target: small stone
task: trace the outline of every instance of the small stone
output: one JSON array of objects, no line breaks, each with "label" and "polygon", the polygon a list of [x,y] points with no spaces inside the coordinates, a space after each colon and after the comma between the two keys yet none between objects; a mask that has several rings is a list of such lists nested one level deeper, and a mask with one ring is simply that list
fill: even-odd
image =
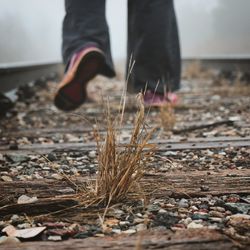
[{"label": "small stone", "polygon": [[154,212],[152,213],[157,212],[161,209],[160,208],[159,205],[153,204],[154,205],[149,205],[147,208],[149,212]]},{"label": "small stone", "polygon": [[7,158],[14,163],[18,163],[25,162],[29,161],[30,157],[26,156],[27,155],[13,154],[9,154],[5,156],[7,157]]},{"label": "small stone", "polygon": [[221,218],[215,217],[211,217],[208,219],[212,222],[218,223],[222,223],[223,221],[223,219]]},{"label": "small stone", "polygon": [[208,220],[209,216],[208,214],[204,213],[196,213],[194,214],[190,217],[194,220]]},{"label": "small stone", "polygon": [[217,225],[219,224],[212,224],[214,225],[210,225],[206,228],[213,230],[218,230],[221,228]]},{"label": "small stone", "polygon": [[189,210],[185,208],[179,208],[178,211],[180,213],[184,213],[185,214],[189,212]]},{"label": "small stone", "polygon": [[113,216],[117,219],[121,219],[122,215],[124,215],[124,211],[123,211],[119,209],[115,209],[111,211],[110,211],[109,215]]},{"label": "small stone", "polygon": [[96,151],[90,151],[88,155],[89,157],[93,159],[96,158]]},{"label": "small stone", "polygon": [[194,221],[193,221],[189,224],[188,224],[187,228],[190,229],[197,229],[205,227],[202,225],[203,224],[197,223]]},{"label": "small stone", "polygon": [[24,229],[32,227],[31,226],[31,224],[29,223],[24,223],[22,224],[18,224],[17,227],[19,229]]},{"label": "small stone", "polygon": [[210,211],[209,214],[209,216],[214,217],[220,218],[224,218],[224,214],[220,212],[216,211]]},{"label": "small stone", "polygon": [[123,231],[123,233],[131,235],[132,234],[136,233],[136,230],[134,229],[129,229],[125,231]]},{"label": "small stone", "polygon": [[191,208],[193,211],[197,211],[199,209],[195,206],[191,206]]},{"label": "small stone", "polygon": [[164,226],[164,227],[169,229],[170,228],[180,221],[181,218],[173,213],[164,213],[162,214],[158,213],[155,217],[152,222],[152,226],[155,227],[160,226]]},{"label": "small stone", "polygon": [[23,168],[24,167],[20,165],[15,168],[18,170],[22,170]]},{"label": "small stone", "polygon": [[38,200],[37,197],[30,197],[26,195],[22,195],[18,198],[17,203],[18,204],[27,204],[36,202]]},{"label": "small stone", "polygon": [[239,213],[248,214],[250,210],[250,204],[242,203],[226,203],[225,205],[227,209],[233,213]]},{"label": "small stone", "polygon": [[49,153],[47,157],[49,161],[53,161],[52,162],[57,160],[57,158],[55,154],[51,153]]},{"label": "small stone", "polygon": [[147,230],[147,226],[144,224],[139,224],[137,225],[136,226],[136,231],[138,232]]},{"label": "small stone", "polygon": [[78,136],[77,136],[70,134],[65,134],[65,139],[69,142],[79,142],[79,140]]},{"label": "small stone", "polygon": [[57,235],[52,235],[48,237],[48,240],[51,241],[61,241],[62,239],[62,237]]},{"label": "small stone", "polygon": [[229,225],[233,227],[238,231],[243,232],[250,232],[250,215],[242,214],[234,214],[236,215],[229,216],[228,226]]},{"label": "small stone", "polygon": [[21,218],[17,215],[15,214],[11,216],[11,220],[12,222],[16,222]]},{"label": "small stone", "polygon": [[189,206],[188,200],[183,198],[179,201],[178,205],[179,207],[184,208],[188,208]]},{"label": "small stone", "polygon": [[12,182],[13,181],[11,177],[7,176],[1,176],[1,179],[5,182]]},{"label": "small stone", "polygon": [[143,215],[141,213],[137,213],[136,216],[140,218],[143,218]]},{"label": "small stone", "polygon": [[220,95],[213,95],[212,97],[211,95],[211,100],[214,101],[218,101],[222,98],[221,97]]},{"label": "small stone", "polygon": [[105,237],[105,234],[98,233],[94,235],[96,236],[94,237]]},{"label": "small stone", "polygon": [[201,191],[205,192],[209,191],[210,188],[208,187],[210,186],[202,185],[200,188]]},{"label": "small stone", "polygon": [[157,212],[160,213],[167,213],[167,210],[163,209],[161,209]]},{"label": "small stone", "polygon": [[167,151],[161,154],[164,156],[176,156],[177,154],[177,152],[173,151]]},{"label": "small stone", "polygon": [[15,237],[11,237],[3,236],[1,237],[0,238],[0,246],[7,245],[11,245],[20,243],[20,240]]},{"label": "small stone", "polygon": [[119,225],[122,226],[130,225],[130,222],[128,221],[121,221],[120,220]]},{"label": "small stone", "polygon": [[137,224],[145,222],[144,221],[144,219],[142,218],[135,218],[134,220],[134,224]]},{"label": "small stone", "polygon": [[4,159],[4,158],[2,154],[0,154],[0,162],[5,160]]},{"label": "small stone", "polygon": [[223,213],[226,211],[225,208],[221,207],[210,207],[210,211],[211,210],[217,211]]},{"label": "small stone", "polygon": [[169,203],[165,205],[165,208],[174,208],[175,206],[176,205],[172,204]]},{"label": "small stone", "polygon": [[60,175],[55,173],[56,174],[52,174],[51,177],[54,179],[58,180],[62,180],[64,178]]},{"label": "small stone", "polygon": [[185,226],[186,224],[186,226],[192,222],[192,219],[189,217],[186,218],[181,220],[182,224],[183,222]]},{"label": "small stone", "polygon": [[112,229],[112,232],[116,234],[121,234],[121,229]]}]

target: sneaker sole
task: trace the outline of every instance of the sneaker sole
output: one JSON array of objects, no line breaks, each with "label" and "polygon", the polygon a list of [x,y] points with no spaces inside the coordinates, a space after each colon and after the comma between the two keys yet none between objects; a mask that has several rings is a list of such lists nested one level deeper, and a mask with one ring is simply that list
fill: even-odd
[{"label": "sneaker sole", "polygon": [[54,103],[56,107],[62,110],[67,111],[71,111],[77,108],[84,103],[87,99],[87,86],[88,82],[92,79],[98,74],[100,68],[104,63],[104,59],[105,61],[104,55],[102,51],[96,48],[90,48],[85,50],[75,63],[73,67],[68,71],[63,79],[60,83],[54,99]]}]

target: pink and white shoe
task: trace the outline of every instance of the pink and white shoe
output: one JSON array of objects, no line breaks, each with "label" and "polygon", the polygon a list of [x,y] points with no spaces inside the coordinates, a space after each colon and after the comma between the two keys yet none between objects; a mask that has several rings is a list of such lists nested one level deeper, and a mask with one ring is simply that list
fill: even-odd
[{"label": "pink and white shoe", "polygon": [[105,58],[103,52],[99,49],[95,47],[87,47],[78,52],[74,54],[70,61],[67,71],[61,82],[59,83],[57,91],[55,95],[54,102],[55,106],[60,109],[66,111],[73,110],[77,108],[86,101],[87,97],[87,86],[88,82],[96,76],[103,65]]},{"label": "pink and white shoe", "polygon": [[144,94],[144,105],[147,107],[160,107],[170,103],[174,105],[178,102],[178,96],[174,93],[169,92],[169,93],[162,95],[164,94],[161,94],[155,93],[149,90]]}]

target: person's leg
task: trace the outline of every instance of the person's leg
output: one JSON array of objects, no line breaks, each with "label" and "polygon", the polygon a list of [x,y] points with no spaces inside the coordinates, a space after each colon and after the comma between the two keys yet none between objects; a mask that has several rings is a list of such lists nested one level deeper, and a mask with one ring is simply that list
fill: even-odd
[{"label": "person's leg", "polygon": [[[164,91],[174,91],[179,89],[180,85],[180,53],[178,33],[176,18],[174,8],[173,0],[128,0],[128,37],[127,60],[132,56],[135,61],[134,67],[130,76],[129,75],[128,88],[129,92],[135,92],[144,91],[146,85],[148,90],[155,91],[160,94],[164,94]],[[159,83],[157,89],[156,88],[158,81]],[[129,63],[127,62],[127,69]]]},{"label": "person's leg", "polygon": [[105,58],[105,62],[104,66],[99,73],[109,77],[113,77],[115,75],[114,68],[111,56],[110,44],[109,35],[109,29],[106,21],[105,14],[105,0],[65,0],[65,6],[66,14],[63,23],[63,38],[62,51],[64,63],[67,65],[74,54],[83,48],[91,46],[95,46],[104,52]]},{"label": "person's leg", "polygon": [[87,83],[98,74],[102,74],[109,77],[113,77],[115,74],[111,56],[109,36],[108,27],[105,16],[105,0],[65,0],[65,5],[66,13],[63,25],[63,44],[62,49],[64,62],[66,65],[65,75],[58,86],[54,101],[55,105],[60,109],[67,111],[72,110],[78,107],[86,101],[88,97],[87,92]]}]

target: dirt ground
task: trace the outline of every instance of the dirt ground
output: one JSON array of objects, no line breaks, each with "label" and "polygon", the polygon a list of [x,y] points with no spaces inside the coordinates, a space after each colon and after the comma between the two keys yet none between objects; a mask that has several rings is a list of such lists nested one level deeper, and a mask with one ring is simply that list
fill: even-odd
[{"label": "dirt ground", "polygon": [[[13,109],[0,119],[0,249],[7,249],[100,249],[248,249],[250,244],[250,76],[239,72],[228,72],[202,69],[194,64],[184,70],[181,89],[178,93],[179,101],[173,108],[153,108],[147,109],[146,127],[156,129],[151,140],[157,147],[154,157],[146,165],[146,171],[140,182],[141,195],[132,194],[124,201],[110,206],[104,219],[102,217],[106,207],[95,205],[87,207],[79,201],[79,195],[84,196],[81,187],[95,178],[98,164],[96,147],[93,129],[98,123],[101,136],[105,139],[106,129],[105,101],[109,95],[111,114],[116,117],[119,111],[120,97],[123,90],[124,81],[120,75],[115,79],[96,78],[89,86],[90,97],[95,101],[86,104],[73,113],[65,113],[58,110],[52,104],[56,83],[52,81],[20,88],[16,93],[18,98]],[[127,95],[123,127],[119,131],[120,144],[126,143],[130,137],[137,108],[134,95]]]}]

